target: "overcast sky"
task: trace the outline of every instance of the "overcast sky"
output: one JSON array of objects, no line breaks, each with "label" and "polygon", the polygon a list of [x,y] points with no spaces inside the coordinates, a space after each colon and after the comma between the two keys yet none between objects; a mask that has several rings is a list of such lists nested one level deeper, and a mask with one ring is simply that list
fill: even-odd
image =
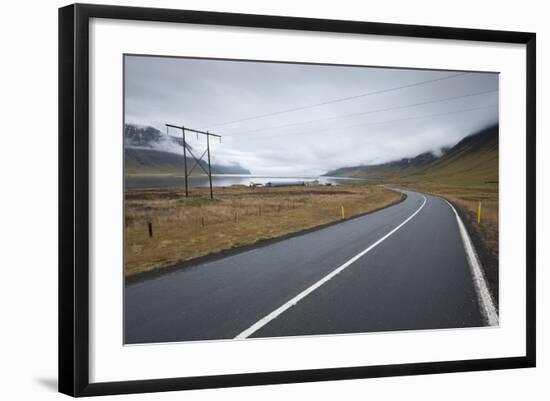
[{"label": "overcast sky", "polygon": [[[235,161],[255,174],[280,175],[321,174],[333,168],[363,164],[376,164],[416,155],[426,151],[438,152],[441,147],[454,145],[462,138],[498,121],[498,74],[334,66],[128,56],[125,60],[125,122],[154,127],[164,132],[166,123],[207,130],[223,136],[222,143],[212,142],[213,162],[227,164]],[[204,147],[204,139],[189,135],[190,144],[198,148]]]}]

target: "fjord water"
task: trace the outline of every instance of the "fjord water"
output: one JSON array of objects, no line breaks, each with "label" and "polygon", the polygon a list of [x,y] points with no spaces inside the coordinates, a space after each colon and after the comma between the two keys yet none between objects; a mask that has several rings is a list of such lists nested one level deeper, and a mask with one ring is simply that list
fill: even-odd
[{"label": "fjord water", "polygon": [[[320,184],[328,184],[337,185],[367,182],[363,179],[358,179],[337,177],[319,176],[310,176],[284,177],[244,175],[219,174],[212,176],[212,182],[213,186],[222,187],[237,185],[264,184],[268,182],[293,182],[300,181],[311,182],[317,179]],[[184,187],[184,176],[166,175],[150,175],[146,176],[128,175],[125,178],[125,189],[132,189],[159,188]],[[195,176],[189,178],[189,187],[206,187],[210,184],[207,176]]]}]

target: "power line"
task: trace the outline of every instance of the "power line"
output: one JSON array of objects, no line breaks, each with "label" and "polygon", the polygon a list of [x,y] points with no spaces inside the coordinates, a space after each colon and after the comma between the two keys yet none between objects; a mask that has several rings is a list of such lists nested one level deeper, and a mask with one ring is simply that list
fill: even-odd
[{"label": "power line", "polygon": [[312,123],[316,122],[327,121],[343,118],[352,117],[376,113],[396,110],[430,104],[434,104],[463,98],[476,96],[489,93],[498,92],[498,88],[497,90],[492,90],[457,96],[429,101],[421,102],[413,104],[366,111],[362,112],[354,113],[319,119],[303,121],[301,122],[286,124],[272,127],[268,127],[245,131],[240,131],[239,134],[244,134],[276,129]]},{"label": "power line", "polygon": [[258,136],[247,139],[247,141],[256,140],[262,140],[268,138],[278,137],[282,136],[299,135],[316,134],[320,132],[332,131],[336,129],[340,130],[357,127],[377,125],[384,124],[407,121],[411,120],[428,118],[444,116],[463,113],[491,108],[498,107],[497,103],[492,105],[467,109],[450,112],[411,117],[399,119],[390,120],[375,122],[356,124],[335,128],[328,128],[319,130],[303,132],[296,133],[276,134],[267,136],[263,136],[259,137]]},{"label": "power line", "polygon": [[245,118],[210,125],[208,128],[218,127],[226,125],[258,119],[282,114],[302,110],[321,106],[341,102],[364,97],[386,93],[390,92],[414,87],[449,79],[468,74],[464,72],[462,73],[456,74],[449,76],[419,82],[402,86],[380,90],[361,94],[342,98],[334,99],[309,105],[292,108]]}]

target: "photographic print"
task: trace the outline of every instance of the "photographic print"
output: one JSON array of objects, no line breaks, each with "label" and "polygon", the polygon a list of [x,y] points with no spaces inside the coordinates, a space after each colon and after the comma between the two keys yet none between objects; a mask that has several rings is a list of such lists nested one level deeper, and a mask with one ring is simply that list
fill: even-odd
[{"label": "photographic print", "polygon": [[128,54],[124,56],[124,343],[131,344],[369,333],[499,326],[499,73],[487,72],[436,70],[173,57]]}]

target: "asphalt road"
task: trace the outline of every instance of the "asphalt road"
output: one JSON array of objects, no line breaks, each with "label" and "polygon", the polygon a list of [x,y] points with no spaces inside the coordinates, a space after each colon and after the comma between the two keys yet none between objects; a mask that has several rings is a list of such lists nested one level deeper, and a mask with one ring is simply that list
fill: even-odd
[{"label": "asphalt road", "polygon": [[125,289],[125,343],[138,343],[224,339],[243,337],[266,337],[466,327],[477,327],[486,325],[479,306],[476,292],[455,216],[449,205],[439,198],[408,191],[405,201],[381,211],[210,262],[185,268],[142,282],[127,285]]}]

